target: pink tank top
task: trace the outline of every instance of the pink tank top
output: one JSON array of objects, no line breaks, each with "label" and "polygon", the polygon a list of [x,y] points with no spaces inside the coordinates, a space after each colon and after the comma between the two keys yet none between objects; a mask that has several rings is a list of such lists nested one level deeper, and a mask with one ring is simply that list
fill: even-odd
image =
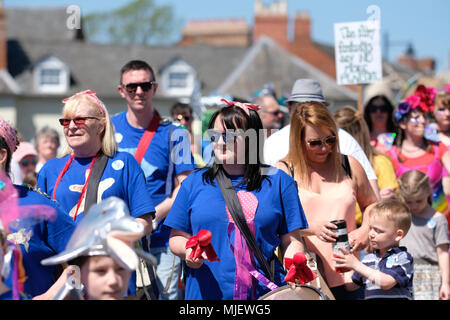
[{"label": "pink tank top", "polygon": [[417,170],[422,172],[428,175],[430,179],[430,182],[433,187],[440,183],[442,178],[443,168],[441,161],[439,158],[439,149],[437,145],[432,145],[433,151],[434,156],[431,162],[425,163],[419,165],[411,166],[407,166],[403,163],[399,161],[397,156],[398,150],[397,146],[392,146],[392,148],[385,153],[391,158],[395,171],[397,177],[399,178],[403,174],[408,171],[413,170]]},{"label": "pink tank top", "polygon": [[[305,189],[299,188],[299,196],[308,222],[319,221],[329,221],[339,219],[346,219],[348,232],[350,232],[356,229],[355,216],[356,198],[351,177],[347,177],[339,183],[323,183],[321,193],[317,193]],[[320,256],[324,266],[325,277],[330,287],[335,287],[344,284],[343,274],[335,272],[333,259],[332,244],[321,240],[316,236],[308,236],[304,237],[308,250],[315,253]]]}]

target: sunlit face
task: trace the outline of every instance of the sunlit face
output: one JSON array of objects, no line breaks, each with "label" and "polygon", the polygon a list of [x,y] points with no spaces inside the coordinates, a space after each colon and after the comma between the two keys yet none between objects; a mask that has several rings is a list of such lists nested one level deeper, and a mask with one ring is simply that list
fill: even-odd
[{"label": "sunlit face", "polygon": [[48,136],[44,136],[40,138],[39,138],[37,142],[37,150],[40,156],[41,156],[47,161],[57,156],[58,143],[56,139]]},{"label": "sunlit face", "polygon": [[403,199],[405,203],[413,214],[419,215],[425,211],[428,206],[428,199],[426,195],[425,196],[421,194],[422,195],[406,196],[403,195]]},{"label": "sunlit face", "polygon": [[405,134],[410,136],[419,138],[423,137],[425,133],[425,129],[428,122],[426,115],[419,111],[412,111],[400,125],[401,127],[405,132]]},{"label": "sunlit face", "polygon": [[101,119],[92,112],[92,107],[86,104],[80,104],[73,114],[65,115],[64,118],[71,119],[86,117],[90,117],[83,124],[77,125],[74,121],[70,121],[69,125],[63,129],[68,144],[74,151],[77,156],[81,156],[84,154],[89,154],[94,148],[96,153],[100,149],[101,145],[101,136],[104,130],[104,119]]},{"label": "sunlit face", "polygon": [[[325,129],[309,124],[307,124],[304,129],[304,138],[303,142],[305,147],[307,159],[312,162],[319,163],[323,163],[327,160],[333,149],[334,144],[337,143],[335,139],[333,144],[333,137],[336,138],[330,130]],[[320,142],[320,145],[316,145]]]},{"label": "sunlit face", "polygon": [[[215,141],[213,141],[213,149],[216,160],[217,163],[226,164],[245,164],[245,143],[243,135],[237,135],[237,130],[227,130],[224,125],[222,121],[222,116],[218,115],[214,123],[213,133],[215,133],[214,137]],[[224,132],[226,135],[226,143],[224,140],[222,135]]]},{"label": "sunlit face", "polygon": [[395,245],[402,237],[398,238],[398,230],[395,226],[393,222],[384,217],[377,214],[371,214],[369,221],[369,239],[371,247],[374,249],[385,250],[383,249],[389,248]]},{"label": "sunlit face", "polygon": [[450,127],[450,108],[445,106],[441,104],[437,104],[434,109],[433,113],[434,117],[436,120],[439,127],[441,131],[447,131]]},{"label": "sunlit face", "polygon": [[122,85],[119,85],[118,88],[120,94],[127,102],[128,107],[133,111],[138,112],[148,111],[148,109],[152,107],[152,100],[156,93],[159,84],[156,83],[152,85],[151,89],[146,91],[140,86],[137,87],[135,92],[131,92],[127,90],[126,85],[134,83],[143,83],[150,82],[154,80],[149,70],[141,69],[139,70],[130,70],[122,74]]},{"label": "sunlit face", "polygon": [[93,256],[88,258],[81,268],[81,281],[87,289],[89,300],[118,300],[123,298],[128,288],[131,272],[119,265],[114,259],[109,256]]}]

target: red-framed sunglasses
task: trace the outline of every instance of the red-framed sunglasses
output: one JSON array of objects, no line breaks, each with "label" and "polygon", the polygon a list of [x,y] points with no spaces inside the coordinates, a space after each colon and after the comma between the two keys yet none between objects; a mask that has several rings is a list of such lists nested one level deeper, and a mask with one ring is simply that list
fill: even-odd
[{"label": "red-framed sunglasses", "polygon": [[68,127],[69,126],[71,121],[72,121],[78,126],[84,125],[87,119],[95,119],[100,120],[96,117],[75,117],[77,118],[71,119],[63,118],[59,119],[59,123],[64,127]]}]

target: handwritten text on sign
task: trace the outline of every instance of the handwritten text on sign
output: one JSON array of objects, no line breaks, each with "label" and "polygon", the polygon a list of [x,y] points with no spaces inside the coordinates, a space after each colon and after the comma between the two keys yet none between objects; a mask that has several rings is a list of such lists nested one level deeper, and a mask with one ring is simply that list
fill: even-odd
[{"label": "handwritten text on sign", "polygon": [[337,82],[340,85],[353,84],[370,83],[382,80],[381,52],[380,43],[380,25],[379,21],[359,21],[361,22],[340,23],[334,24]]}]

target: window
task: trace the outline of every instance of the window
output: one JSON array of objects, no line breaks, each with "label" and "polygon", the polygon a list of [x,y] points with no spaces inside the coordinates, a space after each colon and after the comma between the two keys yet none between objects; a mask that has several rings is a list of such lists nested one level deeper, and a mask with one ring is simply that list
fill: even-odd
[{"label": "window", "polygon": [[40,74],[40,85],[59,85],[61,81],[60,78],[61,70],[59,69],[41,69]]},{"label": "window", "polygon": [[169,87],[170,89],[179,88],[186,88],[187,85],[188,73],[184,72],[171,72],[169,75]]}]

